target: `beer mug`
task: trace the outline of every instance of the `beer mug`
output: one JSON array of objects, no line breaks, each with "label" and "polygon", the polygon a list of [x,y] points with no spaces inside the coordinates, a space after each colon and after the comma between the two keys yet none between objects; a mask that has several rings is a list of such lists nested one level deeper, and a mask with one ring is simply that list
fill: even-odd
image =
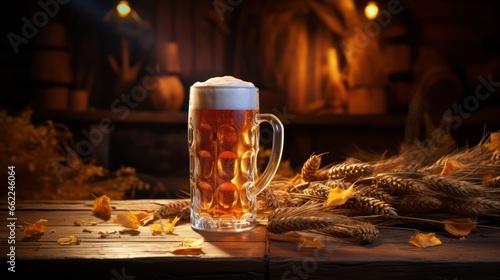
[{"label": "beer mug", "polygon": [[[191,206],[190,219],[192,228],[205,231],[236,232],[252,229],[256,224],[257,205],[256,196],[265,189],[276,173],[282,156],[284,134],[283,126],[278,118],[271,114],[259,114],[259,90],[251,83],[229,76],[210,78],[205,82],[198,82],[190,86],[188,122],[188,140],[190,163],[190,186]],[[273,140],[270,158],[265,170],[260,175],[257,169],[257,155],[259,148],[259,125],[263,122],[268,122],[273,130]]]}]

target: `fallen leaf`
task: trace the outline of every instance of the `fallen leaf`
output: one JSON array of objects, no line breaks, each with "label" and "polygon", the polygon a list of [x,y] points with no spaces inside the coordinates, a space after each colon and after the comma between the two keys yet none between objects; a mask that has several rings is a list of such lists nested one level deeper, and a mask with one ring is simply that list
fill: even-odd
[{"label": "fallen leaf", "polygon": [[57,242],[60,245],[66,245],[79,244],[79,241],[75,236],[71,235],[71,236],[59,238]]},{"label": "fallen leaf", "polygon": [[139,228],[140,224],[140,223],[137,217],[134,213],[130,212],[129,213],[123,214],[118,214],[116,219],[112,223],[120,225],[128,229],[135,229]]},{"label": "fallen leaf", "polygon": [[181,218],[176,216],[167,226],[165,226],[161,223],[162,222],[151,225],[150,230],[151,230],[153,234],[170,233],[172,232],[176,224]]},{"label": "fallen leaf", "polygon": [[455,171],[458,171],[462,169],[467,168],[471,165],[469,164],[464,164],[459,162],[455,160],[450,159],[446,159],[442,170],[440,174],[440,176],[444,176],[449,174]]},{"label": "fallen leaf", "polygon": [[354,195],[354,190],[352,186],[345,190],[344,190],[338,187],[331,189],[328,196],[325,206],[329,207],[342,205],[350,198]]},{"label": "fallen leaf", "polygon": [[24,231],[25,237],[31,237],[39,235],[41,235],[45,232],[48,221],[49,220],[41,219],[36,222],[37,223],[27,225]]},{"label": "fallen leaf", "polygon": [[162,224],[158,223],[154,224],[153,223],[150,227],[151,232],[155,235],[163,233],[164,226]]},{"label": "fallen leaf", "polygon": [[490,151],[500,150],[500,133],[498,132],[494,132],[496,133],[491,133],[490,138],[490,142],[488,146],[488,147]]},{"label": "fallen leaf", "polygon": [[463,237],[468,235],[472,232],[477,230],[476,223],[470,218],[451,218],[444,220],[444,226],[445,230],[455,236],[459,237]]},{"label": "fallen leaf", "polygon": [[194,250],[196,251],[201,250],[203,246],[204,238],[197,239],[193,238],[185,238],[180,245],[170,247],[170,252],[190,251]]},{"label": "fallen leaf", "polygon": [[142,212],[138,212],[134,213],[139,221],[141,226],[143,226],[150,222],[151,221],[155,219],[154,213]]},{"label": "fallen leaf", "polygon": [[409,243],[416,246],[421,248],[425,248],[443,244],[440,241],[435,235],[435,233],[431,233],[425,234],[418,232],[415,235],[410,238]]},{"label": "fallen leaf", "polygon": [[105,220],[108,220],[111,216],[111,212],[110,199],[107,195],[103,195],[99,197],[94,199],[93,206],[93,212],[95,216],[101,218]]}]

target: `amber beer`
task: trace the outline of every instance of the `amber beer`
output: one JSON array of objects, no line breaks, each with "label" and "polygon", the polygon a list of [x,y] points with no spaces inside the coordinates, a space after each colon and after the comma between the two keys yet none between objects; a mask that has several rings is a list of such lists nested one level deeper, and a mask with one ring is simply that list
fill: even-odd
[{"label": "amber beer", "polygon": [[[268,121],[266,117],[260,117],[258,110],[258,90],[251,84],[233,78],[223,77],[223,84],[212,85],[213,79],[203,83],[198,83],[192,86],[190,92],[190,100],[188,129],[190,162],[191,222],[192,227],[196,229],[215,231],[239,231],[252,228],[255,224],[256,212],[256,200],[255,196],[260,190],[256,183],[258,175],[256,161],[259,146],[258,139],[258,123],[260,118],[264,121]],[[251,187],[255,188],[253,195],[249,191]]]}]

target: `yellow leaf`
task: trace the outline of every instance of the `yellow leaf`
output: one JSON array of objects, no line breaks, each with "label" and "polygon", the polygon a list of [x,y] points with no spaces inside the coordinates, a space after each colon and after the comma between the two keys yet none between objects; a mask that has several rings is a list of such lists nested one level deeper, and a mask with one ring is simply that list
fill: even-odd
[{"label": "yellow leaf", "polygon": [[470,218],[452,218],[444,220],[445,226],[445,230],[455,236],[459,237],[463,237],[469,235],[472,231],[476,231],[477,230],[476,223]]},{"label": "yellow leaf", "polygon": [[123,214],[118,214],[116,219],[112,222],[114,223],[122,226],[128,229],[135,229],[139,228],[140,224],[140,223],[137,217],[134,213],[130,212],[129,213]]},{"label": "yellow leaf", "polygon": [[185,238],[180,245],[170,247],[170,252],[174,252],[187,251],[195,250],[197,251],[202,249],[204,240],[203,238],[198,239],[192,238]]},{"label": "yellow leaf", "polygon": [[444,176],[449,174],[455,171],[458,171],[462,169],[467,168],[471,165],[469,164],[463,164],[455,160],[447,159],[446,160],[442,170],[440,174],[440,176]]},{"label": "yellow leaf", "polygon": [[31,224],[30,224],[25,228],[24,233],[26,237],[31,237],[39,235],[41,235],[45,232],[48,221],[49,220],[41,219],[36,222],[37,223]]},{"label": "yellow leaf", "polygon": [[325,206],[329,207],[342,205],[350,198],[354,195],[354,190],[352,186],[345,190],[344,190],[338,187],[335,188],[330,190]]},{"label": "yellow leaf", "polygon": [[418,247],[423,248],[430,247],[442,244],[440,240],[435,236],[435,233],[431,233],[425,234],[418,232],[415,235],[410,238],[409,243]]},{"label": "yellow leaf", "polygon": [[71,235],[71,236],[60,238],[58,239],[57,243],[60,245],[67,245],[78,244],[79,242],[79,241],[75,236]]},{"label": "yellow leaf", "polygon": [[165,233],[169,233],[172,232],[175,225],[180,219],[180,217],[176,216],[165,229],[164,231]]},{"label": "yellow leaf", "polygon": [[494,132],[496,133],[491,133],[490,138],[490,142],[488,146],[488,147],[490,151],[500,150],[500,133],[498,132]]},{"label": "yellow leaf", "polygon": [[111,212],[110,199],[107,195],[103,195],[99,197],[94,199],[93,206],[93,211],[94,215],[105,220],[108,220],[111,216]]},{"label": "yellow leaf", "polygon": [[163,232],[164,228],[162,224],[158,223],[154,224],[153,223],[150,227],[151,232],[156,235],[157,234],[161,234]]},{"label": "yellow leaf", "polygon": [[143,226],[150,222],[151,221],[155,219],[154,215],[153,213],[143,212],[137,212],[135,213],[134,213],[139,221],[141,226]]},{"label": "yellow leaf", "polygon": [[173,231],[175,224],[182,218],[178,217],[176,217],[166,226],[164,226],[160,223],[154,224],[150,226],[150,230],[151,230],[153,234],[170,233]]}]

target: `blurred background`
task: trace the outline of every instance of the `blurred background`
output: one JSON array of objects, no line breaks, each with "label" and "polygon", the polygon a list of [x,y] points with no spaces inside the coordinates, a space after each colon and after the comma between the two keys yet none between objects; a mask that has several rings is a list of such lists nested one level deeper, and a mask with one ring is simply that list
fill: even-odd
[{"label": "blurred background", "polygon": [[[477,144],[486,133],[500,129],[500,5],[499,1],[445,0],[358,1],[322,0],[198,0],[175,1],[171,0],[114,1],[104,0],[25,0],[6,3],[1,11],[0,80],[1,140],[2,166],[16,164],[18,170],[30,174],[18,183],[35,194],[26,198],[79,198],[90,196],[86,188],[71,195],[67,189],[55,185],[92,185],[92,194],[109,193],[111,188],[117,189],[117,198],[176,197],[188,190],[187,103],[189,88],[193,83],[217,76],[229,75],[253,82],[260,89],[261,111],[275,113],[285,125],[285,146],[281,174],[293,175],[312,153],[327,153],[322,157],[325,164],[340,161],[361,151],[379,154],[397,153],[400,144],[408,135],[408,117],[410,112],[413,134],[424,140],[436,128],[450,130],[459,146]],[[263,126],[261,136],[261,161],[264,165],[269,144],[269,128]]]}]

